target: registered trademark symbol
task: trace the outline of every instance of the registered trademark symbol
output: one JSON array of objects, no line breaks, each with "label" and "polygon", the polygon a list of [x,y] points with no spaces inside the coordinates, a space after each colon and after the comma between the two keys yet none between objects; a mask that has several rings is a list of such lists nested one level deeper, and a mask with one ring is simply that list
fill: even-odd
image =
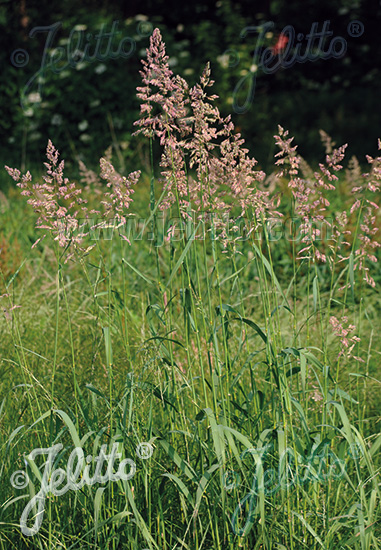
[{"label": "registered trademark symbol", "polygon": [[152,455],[154,450],[152,445],[150,443],[142,442],[144,443],[140,443],[136,449],[136,453],[138,457],[144,460],[151,458]]},{"label": "registered trademark symbol", "polygon": [[355,21],[352,21],[348,24],[347,29],[348,34],[352,37],[360,37],[364,32],[364,25],[361,21],[357,20],[353,20]]}]

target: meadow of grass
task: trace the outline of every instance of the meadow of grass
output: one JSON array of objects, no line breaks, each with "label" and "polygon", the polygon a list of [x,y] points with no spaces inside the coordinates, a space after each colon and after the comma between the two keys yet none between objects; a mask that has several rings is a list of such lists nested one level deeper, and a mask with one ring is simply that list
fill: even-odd
[{"label": "meadow of grass", "polygon": [[[206,90],[210,83],[208,68],[192,90],[170,72],[159,32],[155,31],[142,75],[144,86],[138,90],[143,107],[139,126],[152,152],[154,135],[163,149],[159,168],[124,176],[115,171],[109,151],[101,161],[99,174],[81,165],[79,180],[64,173],[53,144],[48,145],[45,169],[32,177],[7,169],[20,189],[8,182],[1,193],[0,242],[1,369],[0,428],[0,548],[73,549],[278,549],[376,549],[380,547],[380,326],[380,273],[377,269],[377,197],[381,175],[381,158],[351,159],[343,169],[345,147],[336,149],[323,132],[326,160],[312,168],[298,155],[286,132],[279,127],[274,172],[266,175],[256,168],[229,120],[222,120]],[[132,459],[137,467],[130,479],[107,478],[86,483],[96,470],[98,456],[115,448],[120,454],[113,471],[123,459]],[[63,490],[71,470],[66,468],[73,449],[82,449],[89,462],[77,460],[71,488]],[[49,462],[49,448],[62,444]]]}]

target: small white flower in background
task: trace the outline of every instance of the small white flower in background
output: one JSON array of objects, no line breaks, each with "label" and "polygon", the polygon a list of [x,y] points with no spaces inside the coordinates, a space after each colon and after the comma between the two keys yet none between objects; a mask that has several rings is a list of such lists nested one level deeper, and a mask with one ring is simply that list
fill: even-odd
[{"label": "small white flower in background", "polygon": [[28,95],[28,99],[30,103],[37,103],[41,102],[41,96],[39,92],[35,92]]},{"label": "small white flower in background", "polygon": [[229,64],[230,57],[229,54],[222,54],[224,55],[217,56],[217,62],[224,68],[228,68]]},{"label": "small white flower in background", "polygon": [[79,62],[76,66],[76,70],[81,70],[86,67],[87,63],[85,62]]},{"label": "small white flower in background", "polygon": [[95,71],[97,74],[101,74],[105,72],[107,69],[106,65],[104,64],[100,64],[96,66]]},{"label": "small white flower in background", "polygon": [[173,67],[177,65],[178,63],[177,57],[171,57],[168,62],[168,65],[171,67]]},{"label": "small white flower in background", "polygon": [[72,57],[77,61],[81,60],[82,62],[84,55],[84,51],[80,50],[81,49],[77,49],[72,53]]},{"label": "small white flower in background", "polygon": [[59,52],[58,48],[52,48],[50,51],[50,55],[51,59],[57,54],[59,53]]},{"label": "small white flower in background", "polygon": [[83,142],[85,143],[89,143],[87,142],[91,141],[91,136],[88,134],[82,134],[79,139]]},{"label": "small white flower in background", "polygon": [[84,131],[88,128],[89,124],[87,120],[85,120],[81,121],[78,125],[78,129],[82,132]]},{"label": "small white flower in background", "polygon": [[184,71],[184,75],[192,75],[194,73],[194,69],[192,68],[186,68]]},{"label": "small white flower in background", "polygon": [[147,54],[146,49],[142,49],[140,50],[139,51],[139,56],[142,57],[147,57]]},{"label": "small white flower in background", "polygon": [[258,68],[259,67],[255,64],[253,64],[252,66],[251,64],[250,71],[254,73],[257,72]]},{"label": "small white flower in background", "polygon": [[70,72],[66,70],[63,70],[63,71],[59,73],[59,78],[65,78],[69,76],[70,76]]},{"label": "small white flower in background", "polygon": [[99,106],[101,102],[100,99],[96,99],[94,100],[88,105],[92,108]]},{"label": "small white flower in background", "polygon": [[74,26],[73,30],[78,31],[83,31],[87,29],[87,25],[82,24],[78,24]]},{"label": "small white flower in background", "polygon": [[29,139],[32,141],[35,141],[41,138],[42,136],[43,135],[39,132],[34,132],[29,135]]},{"label": "small white flower in background", "polygon": [[182,24],[178,24],[176,28],[177,32],[183,32],[184,30],[184,25]]},{"label": "small white flower in background", "polygon": [[24,111],[24,115],[28,117],[32,117],[34,114],[34,112],[32,108],[29,108]]},{"label": "small white flower in background", "polygon": [[63,120],[62,115],[55,113],[57,114],[54,114],[51,120],[51,124],[56,126],[60,126],[61,125]]},{"label": "small white flower in background", "polygon": [[269,39],[273,38],[273,32],[268,32],[265,34],[265,38]]},{"label": "small white flower in background", "polygon": [[146,21],[148,20],[148,16],[142,14],[138,14],[135,16],[135,20],[138,21]]}]

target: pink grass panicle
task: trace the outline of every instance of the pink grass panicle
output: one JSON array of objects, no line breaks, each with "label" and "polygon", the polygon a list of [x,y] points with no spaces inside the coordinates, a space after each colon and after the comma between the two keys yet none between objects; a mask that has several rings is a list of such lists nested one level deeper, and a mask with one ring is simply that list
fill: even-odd
[{"label": "pink grass panicle", "polygon": [[[108,191],[103,191],[103,200],[99,202],[103,206],[103,210],[88,210],[87,201],[82,195],[82,188],[75,183],[64,177],[64,161],[58,162],[59,153],[49,139],[46,154],[49,162],[45,162],[46,174],[42,176],[42,182],[33,183],[31,175],[29,171],[24,175],[17,169],[5,167],[9,175],[14,179],[21,190],[21,194],[28,197],[27,203],[31,205],[38,216],[36,224],[36,229],[42,229],[46,232],[34,242],[32,249],[49,234],[60,247],[71,250],[65,259],[65,263],[77,252],[84,254],[96,245],[85,247],[81,246],[82,241],[89,233],[88,220],[95,214],[101,217],[101,225],[112,215],[123,226],[126,222],[125,211],[129,208],[133,191],[132,186],[136,184],[141,172],[133,172],[127,177],[120,176],[109,161],[103,157],[100,161],[102,178],[107,180],[107,187],[112,189]],[[82,231],[83,226],[87,227],[87,231]]]},{"label": "pink grass panicle", "polygon": [[[158,136],[163,149],[160,165],[165,197],[159,206],[160,210],[167,210],[176,204],[182,217],[186,219],[194,212],[197,220],[204,220],[206,216],[213,217],[214,228],[220,228],[219,237],[226,246],[227,216],[235,205],[241,206],[241,216],[249,207],[253,208],[258,219],[264,216],[266,211],[273,209],[273,205],[269,199],[267,191],[259,190],[257,184],[264,180],[265,174],[261,171],[253,170],[258,161],[248,156],[248,150],[243,148],[244,140],[236,133],[230,116],[223,118],[214,103],[218,96],[209,93],[209,89],[214,83],[210,76],[210,65],[206,65],[199,82],[190,88],[183,78],[174,75],[169,66],[164,44],[159,30],[155,29],[150,41],[150,46],[147,50],[147,61],[143,60],[143,70],[141,74],[144,86],[138,88],[137,97],[142,100],[140,119],[133,124],[140,126],[136,133],[141,133],[152,138]],[[197,177],[189,176],[188,170],[192,171]],[[281,214],[272,211],[272,216]]]},{"label": "pink grass panicle", "polygon": [[168,135],[177,132],[184,136],[190,131],[187,125],[186,117],[189,100],[186,96],[188,91],[188,83],[179,76],[175,76],[169,66],[164,44],[159,29],[155,29],[150,39],[150,46],[147,50],[147,61],[142,60],[143,69],[140,73],[144,86],[137,87],[137,96],[142,102],[140,107],[141,118],[133,124],[140,127],[133,135],[141,133],[149,137],[158,136],[163,146]]},{"label": "pink grass panicle", "polygon": [[[371,166],[371,171],[363,175],[364,181],[364,185],[359,188],[354,187],[352,191],[355,196],[357,195],[353,208],[358,207],[359,203],[363,205],[363,217],[358,237],[360,242],[359,246],[355,252],[355,268],[364,274],[363,280],[372,287],[376,286],[374,279],[369,273],[369,267],[366,265],[367,261],[374,263],[378,261],[375,253],[381,244],[376,238],[379,218],[378,216],[379,206],[375,201],[365,197],[361,199],[357,196],[366,192],[375,194],[380,192],[381,168],[381,156],[374,158],[368,155],[366,157],[368,162]],[[381,150],[381,141],[379,138],[378,143],[378,149]]]},{"label": "pink grass panicle", "polygon": [[334,316],[330,316],[329,322],[335,335],[340,338],[341,347],[340,351],[338,355],[338,359],[341,357],[352,358],[360,362],[364,362],[364,360],[359,357],[352,354],[353,348],[360,342],[360,338],[354,335],[351,335],[356,329],[355,325],[348,324],[348,317],[342,316],[340,320]]},{"label": "pink grass panicle", "polygon": [[[352,245],[349,241],[343,241],[341,245],[346,245],[347,249],[344,252],[341,248],[338,255],[340,262],[349,261],[351,256],[349,250],[351,247],[353,254],[353,270],[357,271],[363,275],[363,280],[369,285],[374,288],[376,284],[375,280],[370,274],[369,262],[374,263],[378,262],[376,251],[381,245],[375,236],[378,232],[379,218],[379,206],[376,202],[376,199],[370,200],[370,194],[376,194],[380,192],[381,169],[381,157],[373,158],[367,154],[366,158],[371,167],[370,173],[360,174],[360,168],[357,161],[352,160],[351,165],[351,169],[346,173],[350,175],[349,179],[352,183],[351,193],[353,197],[353,203],[349,211],[349,215],[342,213],[342,217],[348,226],[349,220],[349,216],[354,215],[358,221],[355,237],[359,240]],[[344,233],[349,236],[352,232],[347,229]],[[381,141],[378,139],[378,149],[381,150]],[[349,287],[349,283],[340,288],[342,289]]]},{"label": "pink grass panicle", "polygon": [[39,216],[36,223],[36,228],[45,230],[45,234],[34,242],[33,247],[50,233],[55,241],[62,247],[66,247],[71,242],[78,245],[78,237],[73,236],[73,232],[78,228],[78,215],[84,213],[87,209],[85,205],[87,201],[81,197],[82,190],[75,183],[71,183],[63,176],[64,161],[58,162],[58,152],[49,139],[46,154],[49,162],[45,162],[46,174],[42,176],[42,182],[32,183],[32,176],[29,171],[23,176],[19,170],[5,167],[9,175],[14,179],[21,190],[21,194],[28,197],[27,203],[31,205]]},{"label": "pink grass panicle", "polygon": [[[319,172],[311,170],[296,152],[297,146],[291,146],[293,138],[287,138],[289,132],[278,126],[278,135],[274,136],[276,143],[280,150],[274,157],[280,157],[275,164],[282,167],[277,177],[289,175],[290,179],[288,184],[295,201],[295,214],[301,218],[300,232],[302,236],[301,241],[304,245],[302,249],[297,252],[300,259],[305,257],[327,263],[327,255],[318,248],[317,243],[322,241],[324,225],[328,229],[333,230],[332,224],[325,214],[330,202],[327,197],[328,192],[336,190],[334,183],[338,178],[335,173],[343,168],[339,163],[344,157],[347,144],[333,150],[333,143],[328,135],[321,131],[322,139],[326,146],[326,164],[319,163]],[[305,172],[308,171],[308,176],[304,178],[299,176],[299,172]]]}]

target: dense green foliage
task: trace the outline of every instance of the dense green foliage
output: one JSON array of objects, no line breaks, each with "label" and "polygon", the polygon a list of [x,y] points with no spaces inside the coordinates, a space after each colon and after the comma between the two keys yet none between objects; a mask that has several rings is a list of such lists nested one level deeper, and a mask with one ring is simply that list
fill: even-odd
[{"label": "dense green foliage", "polygon": [[[119,78],[123,64],[138,72],[137,59],[116,60],[79,66],[47,75],[41,89],[42,103],[26,106],[19,125],[11,121],[17,164],[7,157],[0,194],[0,550],[18,549],[203,550],[377,550],[381,549],[380,512],[380,285],[378,228],[381,175],[381,140],[363,164],[321,131],[322,147],[309,149],[306,133],[302,151],[279,125],[270,148],[267,174],[260,170],[229,117],[223,118],[215,105],[228,110],[230,78],[216,63],[220,84],[211,88],[209,67],[192,89],[169,68],[193,77],[201,61],[179,43],[176,10],[167,18],[169,62],[158,27],[152,36],[138,96],[133,89],[140,79]],[[219,56],[214,25],[204,9],[202,25],[191,13],[195,44]],[[232,46],[248,5],[234,19],[230,2],[220,2],[217,7],[227,30],[226,44]],[[125,28],[139,46],[147,43],[151,17],[128,18]],[[50,137],[42,169],[35,169],[40,137]],[[87,20],[113,25],[99,2],[99,12]],[[262,7],[282,16],[282,3],[272,2]],[[29,163],[33,131],[37,133],[33,163]],[[131,138],[132,123],[137,119],[140,135]],[[95,157],[112,141],[96,168]],[[19,107],[8,89],[16,120]],[[246,113],[241,119],[242,131],[251,122]],[[240,54],[250,62],[250,52],[241,47]]]},{"label": "dense green foliage", "polygon": [[[56,241],[46,239],[31,251],[30,246],[42,232],[34,229],[35,218],[13,188],[2,196],[1,227],[1,344],[0,549],[138,548],[243,549],[371,549],[379,547],[380,395],[379,273],[371,269],[378,288],[366,287],[353,269],[296,259],[293,228],[278,237],[270,221],[260,240],[243,238],[223,253],[218,240],[193,241],[175,234],[169,242],[164,238],[175,217],[157,220],[157,237],[152,241],[149,176],[137,186],[132,211],[148,225],[141,236],[131,228],[129,245],[114,231],[100,230],[100,240],[87,239],[95,249],[66,263]],[[19,522],[27,504],[40,489],[46,456],[26,465],[25,459],[33,449],[64,445],[53,467],[65,469],[74,446],[92,455],[91,476],[102,444],[110,451],[116,442],[123,457],[135,460],[136,472],[130,481],[101,482],[56,496],[48,493],[40,529],[33,537],[21,533]],[[328,323],[331,314],[340,317],[344,310],[360,337],[352,356],[337,357],[343,345]],[[349,210],[352,198],[347,188],[354,184],[351,171],[338,182],[327,217],[334,216],[339,207]],[[143,442],[149,442],[154,452],[150,460],[139,459],[136,448]],[[91,206],[98,208],[99,186],[86,190]],[[354,293],[338,289],[353,278]],[[23,486],[19,471],[28,473],[29,485]],[[279,180],[280,189],[287,194],[287,179]],[[18,478],[24,490],[14,488]],[[33,526],[33,512],[26,525]]]}]

